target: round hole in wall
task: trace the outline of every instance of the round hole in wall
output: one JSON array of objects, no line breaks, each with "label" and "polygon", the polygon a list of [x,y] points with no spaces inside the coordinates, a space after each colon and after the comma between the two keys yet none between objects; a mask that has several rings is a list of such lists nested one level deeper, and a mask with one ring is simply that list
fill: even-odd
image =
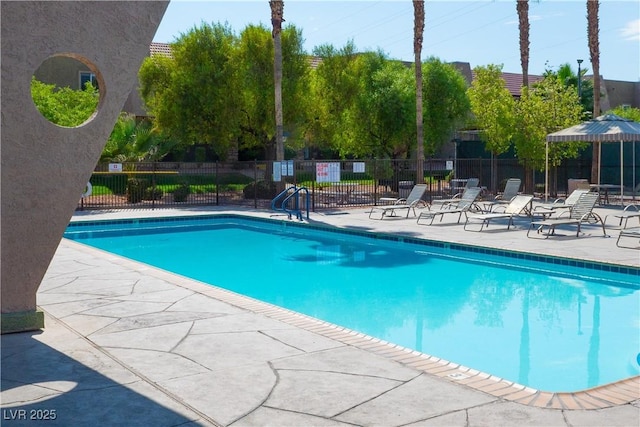
[{"label": "round hole in wall", "polygon": [[104,87],[104,83],[101,75],[93,64],[85,58],[71,54],[59,54],[50,57],[43,61],[33,75],[31,81],[31,93],[33,102],[40,113],[49,121],[59,126],[66,127],[79,127],[91,120],[97,113]]}]

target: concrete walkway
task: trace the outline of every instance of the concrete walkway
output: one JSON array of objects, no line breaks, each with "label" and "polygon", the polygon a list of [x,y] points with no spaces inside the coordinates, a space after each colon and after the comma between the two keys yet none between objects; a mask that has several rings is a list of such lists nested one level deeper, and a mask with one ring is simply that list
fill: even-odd
[{"label": "concrete walkway", "polygon": [[[3,426],[36,425],[41,418],[46,426],[196,426],[638,426],[640,422],[640,376],[602,392],[595,391],[578,400],[522,388],[523,403],[502,397],[495,387],[469,387],[450,374],[450,367],[433,368],[438,361],[415,352],[410,352],[316,320],[72,242],[63,239],[39,290],[38,304],[46,314],[44,331],[2,336],[2,370],[1,401]],[[312,214],[311,222],[504,248],[584,258],[640,267],[640,250],[616,248],[614,238],[601,237],[596,227],[587,227],[585,236],[552,238],[545,240],[527,239],[525,223],[508,232],[498,223],[480,234],[462,230],[462,225],[417,226],[414,219],[369,220],[365,208],[327,215]],[[194,209],[183,211],[135,211],[108,213],[78,213],[74,220],[156,216],[231,211]],[[245,211],[246,215],[269,216],[269,212]],[[479,376],[478,381],[499,384],[495,379]],[[608,227],[608,231],[617,236],[615,228]]]}]

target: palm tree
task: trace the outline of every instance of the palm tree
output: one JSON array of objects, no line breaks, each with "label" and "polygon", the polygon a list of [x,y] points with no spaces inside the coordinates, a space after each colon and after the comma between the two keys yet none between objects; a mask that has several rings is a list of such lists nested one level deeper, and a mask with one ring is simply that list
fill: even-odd
[{"label": "palm tree", "polygon": [[[600,85],[599,62],[600,53],[599,48],[599,0],[587,0],[588,42],[593,73],[593,118],[600,116]],[[600,183],[599,168],[598,168],[600,153],[600,142],[593,143],[592,153],[591,182]]]},{"label": "palm tree", "polygon": [[423,38],[425,16],[424,5],[424,0],[413,0],[414,10],[414,43],[416,92],[416,121],[417,129],[416,168],[416,183],[420,184],[424,182],[424,144],[423,121],[422,77],[422,71],[421,54]]},{"label": "palm tree", "polygon": [[529,9],[529,5],[528,0],[517,0],[517,10],[519,21],[519,32],[520,54],[521,65],[522,69],[523,87],[528,87],[528,74],[529,52],[529,33],[530,27],[528,15]]},{"label": "palm tree", "polygon": [[283,11],[284,5],[282,0],[270,0],[269,3],[271,10],[271,19],[273,28],[272,35],[274,42],[274,75],[275,97],[275,112],[276,134],[276,161],[280,161],[284,160],[283,116],[282,95],[282,53],[281,36],[283,17]]}]

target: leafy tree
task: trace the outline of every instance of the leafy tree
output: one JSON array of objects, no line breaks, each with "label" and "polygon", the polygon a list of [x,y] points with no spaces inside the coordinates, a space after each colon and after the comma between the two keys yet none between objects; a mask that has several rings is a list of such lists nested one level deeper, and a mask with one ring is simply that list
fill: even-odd
[{"label": "leafy tree", "polygon": [[138,75],[140,83],[139,88],[140,95],[148,111],[153,113],[162,109],[165,98],[169,98],[169,91],[172,81],[172,74],[176,66],[175,60],[171,57],[163,55],[153,55],[144,59]]},{"label": "leafy tree", "polygon": [[388,60],[382,52],[370,53],[358,55],[355,66],[355,75],[359,83],[359,89],[355,97],[355,103],[347,116],[346,124],[352,130],[339,146],[342,152],[362,156],[372,155],[376,157],[391,158],[406,158],[414,147],[415,135],[415,83],[410,69],[400,62]]},{"label": "leafy tree", "polygon": [[425,144],[430,154],[434,154],[446,143],[450,141],[453,133],[468,117],[470,110],[470,101],[467,95],[467,83],[463,76],[454,66],[441,62],[438,58],[431,57],[424,63],[423,84],[424,119]]},{"label": "leafy tree", "polygon": [[476,77],[468,91],[469,98],[476,123],[487,150],[494,154],[492,170],[492,180],[491,187],[496,189],[497,171],[495,164],[495,155],[503,153],[509,149],[514,131],[515,119],[515,102],[502,77],[502,65],[489,65],[474,68]]},{"label": "leafy tree", "polygon": [[332,149],[339,150],[342,156],[349,155],[349,150],[342,145],[345,138],[351,138],[352,131],[349,127],[348,116],[355,103],[359,88],[359,83],[355,75],[356,49],[353,42],[348,42],[343,48],[337,49],[331,45],[322,45],[314,48],[314,55],[320,58],[320,63],[311,74],[309,97],[311,101],[308,110],[308,121],[305,135],[311,145],[320,149]]},{"label": "leafy tree", "polygon": [[219,157],[226,158],[231,143],[235,141],[238,135],[240,113],[238,97],[239,87],[236,70],[236,64],[232,61],[235,38],[229,26],[218,24],[204,24],[182,35],[172,45],[172,58],[163,61],[153,57],[146,59],[141,70],[141,94],[146,105],[155,117],[156,127],[170,138],[187,145],[198,143],[211,144]]},{"label": "leafy tree", "polygon": [[620,117],[629,119],[640,123],[640,108],[625,107],[619,106],[607,112],[607,113],[611,113],[619,116]]},{"label": "leafy tree", "polygon": [[[532,89],[524,88],[520,99],[515,105],[516,117],[516,130],[513,138],[516,152],[519,161],[525,168],[525,187],[528,192],[533,191],[532,174],[527,172],[535,169],[544,171],[545,163],[546,134],[580,123],[582,110],[577,93],[572,87],[567,87],[562,80],[556,74],[548,73],[543,80],[537,83]],[[559,165],[564,158],[576,158],[580,152],[587,144],[579,142],[568,142],[549,145],[549,157],[550,165],[554,167]]]},{"label": "leafy tree", "polygon": [[[248,26],[242,32],[236,46],[234,60],[238,77],[241,84],[239,96],[241,110],[239,124],[241,135],[241,149],[265,149],[265,158],[277,159],[277,131],[274,95],[273,65],[274,51],[269,30],[263,26]],[[282,102],[284,130],[288,132],[287,145],[294,145],[301,140],[298,137],[306,118],[305,112],[309,67],[303,48],[302,33],[291,25],[283,30],[281,35],[283,55]]]},{"label": "leafy tree", "polygon": [[80,125],[86,121],[95,113],[99,99],[99,92],[92,84],[88,82],[84,90],[74,90],[68,87],[60,88],[53,84],[46,84],[37,80],[32,77],[31,84],[31,93],[33,101],[40,113],[51,122],[60,126],[67,127],[75,127]]}]

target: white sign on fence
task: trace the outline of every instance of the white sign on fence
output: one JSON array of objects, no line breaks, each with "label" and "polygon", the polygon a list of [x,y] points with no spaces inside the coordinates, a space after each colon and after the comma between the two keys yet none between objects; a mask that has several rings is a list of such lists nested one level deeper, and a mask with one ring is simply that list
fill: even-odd
[{"label": "white sign on fence", "polygon": [[281,162],[273,162],[273,181],[276,182],[280,182],[282,177],[282,167]]},{"label": "white sign on fence", "polygon": [[354,162],[353,165],[353,172],[356,173],[364,173],[365,171],[365,162]]},{"label": "white sign on fence", "polygon": [[122,164],[120,163],[109,163],[108,168],[109,172],[116,173],[120,173],[123,171]]},{"label": "white sign on fence", "polygon": [[340,182],[340,162],[317,162],[316,165],[316,182],[329,182],[331,183]]}]

